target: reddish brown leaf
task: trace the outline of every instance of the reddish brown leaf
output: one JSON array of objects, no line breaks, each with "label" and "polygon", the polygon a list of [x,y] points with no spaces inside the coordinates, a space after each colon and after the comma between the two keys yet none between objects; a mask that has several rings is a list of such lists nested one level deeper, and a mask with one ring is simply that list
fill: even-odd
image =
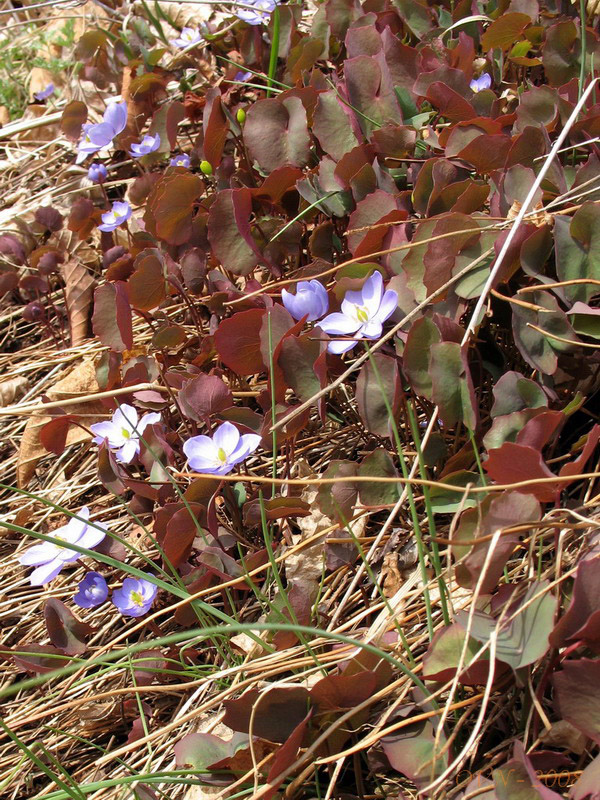
[{"label": "reddish brown leaf", "polygon": [[312,708],[305,717],[292,732],[285,742],[276,752],[274,758],[271,763],[267,778],[267,783],[270,788],[264,795],[265,800],[271,800],[275,795],[279,786],[283,783],[285,771],[292,766],[297,757],[299,749],[305,736],[312,713]]},{"label": "reddish brown leaf", "polygon": [[104,345],[118,352],[122,352],[133,347],[132,315],[124,283],[118,282],[105,284],[97,288],[94,294],[94,308],[92,320],[93,331]]},{"label": "reddish brown leaf", "polygon": [[42,444],[47,451],[61,456],[65,449],[68,431],[73,420],[72,416],[64,415],[55,418],[47,423],[40,429],[39,435]]},{"label": "reddish brown leaf", "polygon": [[61,119],[61,130],[66,137],[73,141],[77,141],[81,136],[82,126],[87,120],[88,113],[86,104],[80,101],[74,100],[67,104],[63,111]]},{"label": "reddish brown leaf", "polygon": [[585,642],[597,652],[600,648],[600,583],[598,579],[600,571],[600,557],[596,556],[584,559],[578,564],[569,605],[566,611],[556,625],[550,637],[550,644],[557,648],[565,647],[570,641],[580,640]]},{"label": "reddish brown leaf", "polygon": [[0,647],[0,655],[12,660],[19,669],[38,674],[44,674],[65,667],[69,662],[62,651],[55,647],[50,645],[28,644],[24,644],[13,647],[15,648]]},{"label": "reddish brown leaf", "polygon": [[44,616],[51,643],[68,655],[81,655],[86,651],[87,647],[84,639],[94,630],[89,624],[81,622],[63,603],[56,598],[49,598],[44,605]]},{"label": "reddish brown leaf", "polygon": [[378,680],[377,676],[373,671],[364,670],[351,675],[330,675],[318,681],[311,689],[311,698],[314,704],[318,707],[319,711],[352,708],[368,699],[376,691]]},{"label": "reddish brown leaf", "polygon": [[500,48],[505,51],[513,47],[516,42],[520,40],[521,35],[527,26],[531,24],[531,17],[527,14],[516,12],[502,13],[486,30],[481,39],[481,43],[482,49],[486,52],[494,48]]},{"label": "reddish brown leaf", "polygon": [[194,206],[202,192],[204,184],[199,177],[185,170],[176,170],[159,179],[150,192],[144,217],[147,230],[156,236],[170,244],[175,245],[182,244],[189,240],[192,233],[192,221]]},{"label": "reddish brown leaf", "polygon": [[135,308],[146,311],[150,311],[160,305],[167,295],[165,277],[165,268],[160,251],[149,249],[139,254],[135,260],[135,271],[128,281],[127,286],[130,304]]},{"label": "reddish brown leaf", "polygon": [[185,507],[174,513],[167,525],[166,535],[161,543],[166,559],[176,568],[186,561],[191,552],[194,540],[200,533],[198,527],[198,515],[204,513],[204,508],[196,504],[188,504],[195,518],[192,518],[190,511]]},{"label": "reddish brown leaf", "polygon": [[218,193],[210,209],[208,220],[208,238],[214,254],[225,268],[238,275],[248,275],[263,257],[252,236],[249,222],[252,211],[252,197],[249,189],[242,188],[234,190],[224,190]]},{"label": "reddish brown leaf", "polygon": [[[543,478],[552,478],[556,477],[549,469],[543,460],[540,452],[531,447],[510,442],[505,442],[501,447],[490,450],[488,459],[484,464],[485,469],[493,480],[500,484],[510,484]],[[543,484],[533,484],[521,487],[515,487],[517,491],[527,494],[532,494],[542,502],[550,502],[554,500],[559,489],[559,485],[556,481]]]},{"label": "reddish brown leaf", "polygon": [[307,689],[301,686],[293,687],[276,687],[263,692],[253,688],[236,700],[224,700],[225,712],[223,723],[236,731],[248,733],[253,709],[258,705],[255,712],[253,730],[254,735],[272,742],[284,743],[306,716],[310,694]]},{"label": "reddish brown leaf", "polygon": [[214,170],[220,165],[223,149],[228,131],[228,121],[222,107],[220,91],[216,88],[210,88],[206,94],[206,104],[204,108],[203,117],[204,140],[203,147],[204,159],[209,162]]},{"label": "reddish brown leaf", "polygon": [[575,476],[583,471],[589,458],[597,446],[600,435],[600,425],[595,424],[588,435],[586,442],[579,457],[574,461],[562,466],[559,472],[559,476]]},{"label": "reddish brown leaf", "polygon": [[233,397],[229,388],[222,378],[214,375],[207,375],[203,374],[186,382],[179,393],[178,398],[183,413],[189,418],[199,422],[204,421],[207,417],[233,405]]},{"label": "reddish brown leaf", "polygon": [[265,367],[261,351],[260,330],[266,313],[264,309],[251,309],[247,311],[237,313],[221,322],[214,336],[215,346],[220,357],[227,366],[239,375],[251,375],[262,371]]}]

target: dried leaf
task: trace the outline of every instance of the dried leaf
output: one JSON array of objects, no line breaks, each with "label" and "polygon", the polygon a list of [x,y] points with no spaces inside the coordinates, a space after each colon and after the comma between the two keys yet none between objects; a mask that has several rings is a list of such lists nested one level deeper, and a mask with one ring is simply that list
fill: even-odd
[{"label": "dried leaf", "polygon": [[66,300],[71,336],[71,345],[75,347],[88,338],[89,320],[93,294],[96,282],[85,267],[78,260],[72,259],[61,266],[60,272],[66,285]]},{"label": "dried leaf", "polygon": [[[48,453],[40,440],[40,429],[53,418],[36,411],[28,420],[21,438],[17,463],[17,481],[20,488],[26,487],[33,475],[38,461]],[[85,395],[93,395],[99,391],[94,364],[89,360],[84,360],[45,393],[52,402]],[[105,409],[99,401],[90,400],[84,403],[66,406],[70,416],[78,418],[86,427],[106,417]],[[90,434],[78,426],[71,426],[66,439],[67,446],[90,440]]]},{"label": "dried leaf", "polygon": [[20,375],[16,377],[0,383],[0,407],[6,407],[11,405],[21,396],[25,393],[28,385],[28,380]]}]

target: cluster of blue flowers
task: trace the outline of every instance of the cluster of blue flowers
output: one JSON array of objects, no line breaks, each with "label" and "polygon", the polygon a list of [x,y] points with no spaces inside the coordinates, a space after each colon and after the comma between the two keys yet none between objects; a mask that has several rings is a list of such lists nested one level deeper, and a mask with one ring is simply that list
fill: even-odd
[{"label": "cluster of blue flowers", "polygon": [[[36,567],[30,575],[30,585],[45,585],[57,577],[64,566],[78,560],[81,554],[68,545],[73,545],[90,550],[98,546],[106,536],[107,528],[100,523],[89,524],[90,510],[85,505],[76,517],[72,517],[67,524],[53,531],[52,538],[59,540],[61,544],[45,541],[30,548],[18,559],[22,565]],[[145,573],[148,578],[126,578],[120,588],[113,591],[111,601],[124,616],[138,617],[146,613],[152,605],[157,593],[157,586],[152,582],[150,574]],[[92,608],[105,602],[109,593],[108,586],[103,576],[97,572],[88,572],[84,579],[78,584],[78,590],[73,599],[76,604],[83,608]]]},{"label": "cluster of blue flowers", "polygon": [[[282,289],[282,303],[294,319],[315,323],[328,335],[344,337],[328,342],[329,353],[340,354],[350,351],[360,339],[376,339],[381,336],[384,323],[397,309],[397,292],[384,289],[382,275],[375,270],[359,291],[347,291],[339,312],[329,313],[329,298],[325,286],[316,279],[297,282],[295,293]],[[68,545],[91,550],[101,543],[106,534],[107,528],[100,523],[88,524],[90,510],[84,506],[66,525],[54,531],[52,536],[61,543],[43,542],[32,547],[19,558],[21,564],[35,567],[30,577],[31,585],[45,585],[57,576],[65,565],[77,561],[81,554]],[[192,470],[217,476],[225,476],[258,449],[262,436],[253,433],[243,434],[230,422],[223,422],[210,435],[196,435],[184,442],[183,451]],[[94,443],[109,448],[118,463],[129,464],[139,456],[143,434],[147,427],[162,422],[160,413],[148,413],[141,417],[132,405],[121,404],[109,420],[91,425]],[[116,99],[109,103],[101,123],[84,125],[82,138],[78,146],[77,164],[110,144],[127,126],[127,104]],[[126,578],[121,587],[112,592],[111,601],[124,616],[142,616],[151,608],[157,593],[157,587],[146,572],[147,578]],[[82,608],[95,608],[109,598],[109,588],[104,577],[99,572],[89,571],[79,585],[73,601]],[[110,232],[127,222],[133,212],[127,201],[117,201],[102,216],[101,232]],[[237,16],[252,25],[259,24],[275,9],[276,0],[248,0],[255,10],[238,7]],[[161,142],[159,134],[148,134],[130,147],[130,155],[137,159],[159,149]],[[192,28],[184,28],[179,37],[170,43],[184,49],[201,43],[203,37]],[[109,174],[103,163],[93,162],[88,171],[88,179],[97,184],[104,184]],[[190,155],[184,153],[171,157],[170,166],[190,169]],[[487,87],[491,79],[486,74],[472,84],[473,92]],[[235,79],[246,81],[251,73],[239,73]]]},{"label": "cluster of blue flowers", "polygon": [[[124,616],[135,617],[142,616],[150,610],[159,588],[149,579],[128,577],[124,579],[122,586],[112,592],[111,601]],[[99,572],[90,571],[78,585],[78,592],[74,595],[73,600],[79,607],[89,609],[100,605],[108,599],[109,589],[106,580]],[[149,573],[145,573],[149,578],[153,577]]]},{"label": "cluster of blue flowers", "polygon": [[398,298],[394,290],[384,290],[382,275],[376,270],[365,282],[360,291],[347,291],[341,305],[341,311],[330,314],[323,319],[319,319],[328,311],[329,303],[326,290],[318,280],[302,281],[298,282],[295,296],[283,288],[282,293],[282,302],[294,319],[299,320],[306,316],[307,321],[318,321],[318,327],[329,335],[351,337],[329,342],[328,351],[335,354],[342,354],[353,348],[360,339],[377,339],[382,335],[383,323],[396,311]]}]

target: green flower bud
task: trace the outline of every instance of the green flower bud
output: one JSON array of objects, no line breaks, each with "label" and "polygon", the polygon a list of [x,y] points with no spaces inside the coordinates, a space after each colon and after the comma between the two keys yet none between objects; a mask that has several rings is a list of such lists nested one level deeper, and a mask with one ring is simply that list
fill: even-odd
[{"label": "green flower bud", "polygon": [[246,114],[245,110],[240,108],[238,110],[236,114],[236,118],[239,124],[242,125],[244,124],[246,118]]},{"label": "green flower bud", "polygon": [[206,176],[212,175],[213,171],[212,165],[208,161],[204,160],[200,163],[200,168],[203,174],[208,175]]}]

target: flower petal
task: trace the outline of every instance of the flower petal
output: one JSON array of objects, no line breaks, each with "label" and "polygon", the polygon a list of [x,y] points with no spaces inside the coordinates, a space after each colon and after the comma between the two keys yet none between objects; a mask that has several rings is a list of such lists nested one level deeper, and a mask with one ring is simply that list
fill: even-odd
[{"label": "flower petal", "polygon": [[104,422],[95,423],[90,426],[90,429],[95,435],[93,442],[99,445],[103,443],[106,438],[111,445],[115,442],[113,446],[122,444],[123,438],[119,428],[116,427],[112,421],[102,421]]},{"label": "flower petal", "polygon": [[211,438],[205,435],[197,435],[187,440],[183,445],[183,452],[189,460],[198,458],[212,461],[216,460],[217,455],[216,448]]},{"label": "flower petal", "polygon": [[126,440],[122,447],[115,452],[115,457],[118,462],[125,463],[130,463],[139,452],[140,446],[138,438],[133,436],[130,439]]},{"label": "flower petal", "polygon": [[361,335],[366,338],[372,339],[379,338],[382,333],[382,323],[376,319],[370,321],[363,326],[360,331]]},{"label": "flower petal", "polygon": [[107,529],[99,523],[94,523],[100,527],[93,527],[88,525],[77,544],[82,547],[92,550],[106,538]]},{"label": "flower petal", "polygon": [[123,428],[133,433],[138,424],[139,419],[137,411],[133,406],[127,404],[123,404],[114,412],[112,420],[114,425],[120,428]]},{"label": "flower petal", "polygon": [[43,585],[54,579],[60,572],[64,564],[63,560],[55,559],[39,567],[32,572],[30,576],[30,584],[36,586]]},{"label": "flower petal", "polygon": [[361,291],[362,297],[362,301],[361,305],[365,307],[370,318],[377,312],[380,305],[383,291],[383,279],[380,272],[376,271],[365,281]]},{"label": "flower petal", "polygon": [[393,290],[387,290],[384,294],[377,312],[373,318],[373,321],[377,321],[381,323],[385,322],[394,312],[397,308],[398,304],[398,294]]},{"label": "flower petal", "polygon": [[333,354],[342,354],[352,349],[357,343],[356,341],[338,340],[329,342],[328,347],[328,351]]},{"label": "flower petal", "polygon": [[112,127],[103,122],[97,124],[91,125],[86,132],[85,137],[85,143],[81,144],[87,145],[88,137],[92,145],[93,145],[100,149],[108,146],[112,141],[114,134]]},{"label": "flower petal", "polygon": [[18,558],[19,563],[25,566],[37,565],[47,563],[54,560],[58,552],[57,546],[49,542],[43,542],[31,547],[21,555]]},{"label": "flower petal", "polygon": [[103,117],[104,122],[110,126],[113,132],[111,139],[120,133],[125,129],[127,122],[127,103],[123,101],[124,102],[111,102],[107,107]]},{"label": "flower petal", "polygon": [[240,434],[238,429],[230,422],[224,422],[215,432],[212,439],[214,446],[218,449],[223,449],[228,457],[236,448],[240,440]]},{"label": "flower petal", "polygon": [[143,434],[145,428],[149,425],[155,424],[161,421],[161,414],[157,412],[153,412],[145,415],[137,425],[137,431],[139,435]]},{"label": "flower petal", "polygon": [[244,460],[257,449],[260,444],[262,436],[256,434],[243,434],[238,445],[228,458],[228,462],[233,466]]},{"label": "flower petal", "polygon": [[331,335],[349,335],[354,333],[361,327],[361,323],[356,320],[350,318],[343,313],[335,312],[329,315],[319,322],[318,326],[325,332]]}]

